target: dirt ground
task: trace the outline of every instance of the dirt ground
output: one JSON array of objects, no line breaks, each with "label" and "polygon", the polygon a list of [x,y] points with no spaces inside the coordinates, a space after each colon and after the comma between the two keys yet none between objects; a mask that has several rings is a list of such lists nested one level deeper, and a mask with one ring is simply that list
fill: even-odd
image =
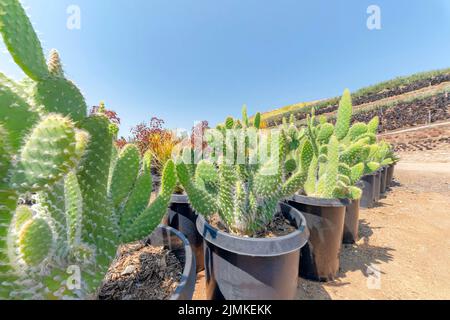
[{"label": "dirt ground", "polygon": [[[297,299],[450,299],[450,143],[441,143],[433,146],[433,150],[400,152],[401,162],[396,166],[395,184],[375,208],[361,210],[359,231],[361,239],[354,245],[347,245],[342,248],[340,273],[338,279],[330,283],[318,283],[299,279]],[[198,277],[195,299],[205,299],[204,273]]]}]

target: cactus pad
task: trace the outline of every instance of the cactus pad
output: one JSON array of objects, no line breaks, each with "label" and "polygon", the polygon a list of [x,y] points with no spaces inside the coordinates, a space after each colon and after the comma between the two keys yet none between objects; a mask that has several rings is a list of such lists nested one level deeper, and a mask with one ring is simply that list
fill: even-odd
[{"label": "cactus pad", "polygon": [[121,152],[114,168],[109,193],[113,203],[113,204],[117,210],[124,200],[128,195],[132,189],[139,171],[139,151],[135,145],[130,144],[125,146]]},{"label": "cactus pad", "polygon": [[14,60],[31,79],[35,80],[39,80],[48,75],[48,71],[40,42],[23,8],[18,0],[2,0],[0,3],[0,32],[3,36],[4,41]]},{"label": "cactus pad", "polygon": [[24,137],[34,125],[37,121],[39,117],[38,114],[31,110],[31,107],[19,93],[12,88],[10,84],[10,80],[0,74],[0,121],[9,136],[9,143],[13,150],[13,151],[17,151],[21,145]]},{"label": "cactus pad", "polygon": [[37,83],[33,93],[36,103],[43,106],[47,112],[55,112],[69,117],[76,122],[80,121],[86,117],[87,106],[84,98],[77,87],[70,81],[64,78],[58,77],[50,76]]},{"label": "cactus pad", "polygon": [[72,122],[66,118],[56,115],[49,115],[36,126],[27,140],[25,145],[21,151],[17,170],[12,178],[13,183],[23,190],[37,191],[43,188],[47,185],[60,180],[70,169],[74,167],[76,158],[75,149],[75,129]]},{"label": "cactus pad", "polygon": [[39,219],[30,220],[24,224],[19,233],[18,244],[22,259],[29,265],[36,265],[42,262],[49,254],[53,245],[53,237],[51,228],[45,220],[38,218]]},{"label": "cactus pad", "polygon": [[353,110],[351,97],[350,90],[346,89],[340,101],[338,110],[337,115],[337,119],[335,129],[335,134],[337,139],[340,140],[344,139],[347,135],[349,130]]}]

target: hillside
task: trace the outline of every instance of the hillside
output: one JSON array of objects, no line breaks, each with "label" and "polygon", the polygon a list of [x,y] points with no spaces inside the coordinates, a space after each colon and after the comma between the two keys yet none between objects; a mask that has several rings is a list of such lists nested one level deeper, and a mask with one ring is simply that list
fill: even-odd
[{"label": "hillside", "polygon": [[[352,94],[355,112],[354,121],[364,121],[376,115],[381,118],[380,133],[401,128],[436,122],[450,118],[450,68],[420,73],[405,77],[401,77],[364,88],[357,91]],[[324,115],[333,123],[340,97],[335,97],[328,99],[291,105],[262,114],[262,118],[266,123],[268,127],[273,127],[281,124],[283,118],[289,118],[293,115],[297,123],[301,125],[314,108],[316,115]]]}]

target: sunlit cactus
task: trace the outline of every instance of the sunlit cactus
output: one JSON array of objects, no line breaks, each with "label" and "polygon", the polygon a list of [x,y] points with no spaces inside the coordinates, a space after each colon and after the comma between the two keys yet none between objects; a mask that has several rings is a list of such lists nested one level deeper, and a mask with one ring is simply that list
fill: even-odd
[{"label": "sunlit cactus", "polygon": [[[150,164],[151,160],[147,154],[142,160],[134,145],[126,146],[118,156],[113,141],[114,134],[109,120],[101,112],[88,117],[85,101],[78,88],[70,81],[65,78],[59,55],[55,50],[51,52],[47,64],[39,41],[25,13],[18,0],[1,0],[0,5],[0,31],[6,45],[14,60],[29,78],[17,83],[0,73],[0,299],[63,299],[84,298],[94,295],[116,253],[117,247],[120,243],[142,239],[151,233],[166,212],[176,181],[175,164],[170,160],[166,165],[162,179],[161,191],[154,201],[149,204],[152,187]],[[35,205],[18,205],[20,197],[32,197]],[[80,279],[71,278],[78,267]]]},{"label": "sunlit cactus", "polygon": [[[300,136],[295,127],[283,129],[269,133],[263,133],[253,126],[245,127],[235,127],[236,122],[246,124],[246,110],[243,109],[243,122],[228,118],[224,127],[220,128],[221,132],[224,136],[234,134],[236,140],[228,141],[226,153],[219,158],[217,163],[210,160],[202,160],[197,164],[194,176],[189,171],[186,163],[180,160],[177,164],[178,179],[186,192],[193,207],[197,212],[205,216],[209,216],[217,213],[230,232],[252,236],[266,227],[276,214],[279,201],[293,194],[302,188],[307,173],[294,162],[293,166],[287,160],[298,160],[289,158],[291,151],[298,149]],[[271,147],[271,155],[264,159],[261,153],[254,154],[256,147],[246,139],[246,131],[257,130],[259,142],[264,139]],[[244,156],[239,162],[238,146],[245,146],[240,150]],[[257,155],[260,161],[256,162],[251,161]],[[232,128],[240,130],[231,132]]]},{"label": "sunlit cactus", "polygon": [[355,124],[350,127],[352,111],[350,91],[346,90],[341,100],[338,112],[336,127],[322,119],[317,121],[313,111],[312,115],[307,119],[307,142],[303,147],[308,149],[308,155],[311,159],[308,169],[308,176],[304,186],[305,193],[309,196],[321,198],[340,198],[357,199],[361,197],[361,190],[355,186],[356,182],[362,177],[364,165],[361,163],[368,138],[364,140],[360,137],[367,133],[367,128],[365,124]]},{"label": "sunlit cactus", "polygon": [[307,134],[309,143],[314,154],[308,172],[308,177],[304,188],[307,195],[324,198],[343,198],[356,199],[361,196],[361,191],[355,185],[363,175],[373,173],[381,167],[392,163],[392,156],[391,147],[385,142],[377,143],[377,136],[379,121],[378,117],[373,118],[369,123],[355,123],[351,126],[352,118],[352,105],[350,92],[346,90],[340,102],[335,127],[324,120],[317,122],[313,113],[307,120]]},{"label": "sunlit cactus", "polygon": [[352,113],[353,113],[352,100],[350,90],[346,89],[340,101],[338,110],[337,115],[337,119],[335,127],[335,135],[338,140],[344,139],[347,135],[350,128]]},{"label": "sunlit cactus", "polygon": [[[354,186],[354,184],[362,175],[362,171],[360,176],[356,176],[356,171],[352,177],[352,169],[339,161],[339,142],[334,135],[331,137],[326,149],[327,153],[317,153],[313,155],[308,171],[308,176],[304,186],[305,193],[309,196],[314,197],[330,199],[335,198],[342,198],[357,199],[361,197],[361,190]],[[355,180],[350,178],[355,176]]]}]

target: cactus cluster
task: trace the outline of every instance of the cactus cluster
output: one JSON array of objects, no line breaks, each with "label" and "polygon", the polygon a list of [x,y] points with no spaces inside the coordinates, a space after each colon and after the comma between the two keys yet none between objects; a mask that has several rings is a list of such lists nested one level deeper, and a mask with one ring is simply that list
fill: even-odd
[{"label": "cactus cluster", "polygon": [[[178,178],[196,211],[205,216],[209,216],[217,213],[230,232],[252,236],[265,228],[275,215],[277,202],[298,192],[313,197],[332,199],[359,199],[363,193],[356,185],[363,175],[373,172],[392,162],[389,144],[384,142],[378,143],[376,135],[380,119],[374,118],[368,123],[356,123],[351,126],[353,109],[350,92],[346,89],[340,102],[336,124],[329,123],[325,117],[316,118],[313,111],[307,122],[306,128],[296,128],[294,119],[284,120],[282,126],[276,130],[264,131],[259,128],[259,113],[254,118],[254,122],[249,121],[246,108],[244,106],[242,120],[236,120],[230,117],[209,136],[208,143],[213,150],[211,154],[196,164],[192,150],[186,150],[177,165]],[[265,159],[261,153],[266,145],[270,150],[270,156]]]},{"label": "cactus cluster", "polygon": [[313,113],[307,120],[307,139],[303,147],[309,149],[312,154],[312,159],[304,189],[307,195],[322,198],[340,198],[357,199],[361,197],[361,190],[355,186],[363,175],[372,173],[381,167],[392,163],[389,154],[390,146],[384,142],[378,143],[376,135],[379,124],[378,116],[374,118],[368,123],[355,123],[351,126],[353,110],[350,91],[346,89],[340,101],[337,118],[335,125],[327,122],[326,118],[322,117],[317,121]]},{"label": "cactus cluster", "polygon": [[[276,214],[279,201],[301,189],[307,174],[299,168],[285,165],[292,159],[289,157],[298,136],[292,131],[282,130],[264,133],[259,130],[258,115],[251,124],[247,117],[246,108],[244,107],[242,121],[229,118],[218,129],[225,146],[222,153],[217,157],[217,161],[206,159],[201,160],[195,167],[194,173],[190,171],[188,166],[182,157],[177,163],[177,170],[178,178],[187,194],[194,209],[199,213],[207,217],[217,213],[229,232],[251,236],[264,229]],[[261,149],[256,146],[266,145],[270,150],[270,156],[263,157]],[[256,132],[255,139],[251,139],[250,131]],[[210,145],[214,145],[214,141],[209,140]]]},{"label": "cactus cluster", "polygon": [[[137,147],[128,144],[119,154],[113,143],[113,136],[116,132],[107,118],[100,113],[87,117],[87,108],[84,98],[74,83],[66,79],[58,53],[52,50],[47,64],[39,41],[25,13],[18,0],[1,0],[0,5],[0,31],[11,56],[29,78],[18,84],[0,73],[0,299],[38,299],[83,298],[95,292],[115,255],[118,244],[140,239],[150,234],[166,212],[176,180],[175,164],[170,160],[165,166],[160,194],[149,204],[152,187],[150,167],[151,157],[147,153],[141,160]],[[34,205],[18,205],[19,199],[30,195],[34,200]]]}]

